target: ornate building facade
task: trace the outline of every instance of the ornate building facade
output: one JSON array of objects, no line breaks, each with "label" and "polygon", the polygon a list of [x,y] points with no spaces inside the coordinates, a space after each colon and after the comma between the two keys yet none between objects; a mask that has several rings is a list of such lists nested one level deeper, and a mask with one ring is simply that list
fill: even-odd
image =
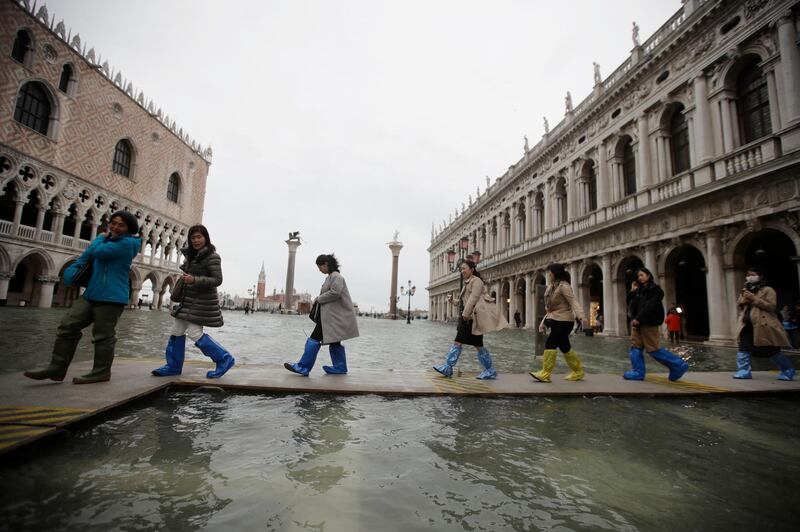
[{"label": "ornate building facade", "polygon": [[162,298],[178,275],[179,250],[186,241],[186,228],[202,220],[206,183],[212,152],[198,145],[150,100],[85,44],[42,6],[33,9],[28,1],[1,0],[0,13],[0,305],[68,306],[78,293],[60,284],[63,271],[107,224],[109,215],[120,208],[136,213],[144,243],[131,271],[131,302],[137,302],[142,283],[151,280],[158,309]]},{"label": "ornate building facade", "polygon": [[568,92],[564,119],[531,148],[502,175],[452,217],[431,232],[429,299],[431,318],[450,320],[458,310],[446,298],[458,291],[459,281],[450,264],[458,248],[480,251],[480,269],[499,307],[510,318],[519,310],[526,327],[536,326],[543,315],[544,272],[549,262],[567,263],[578,299],[594,320],[601,313],[605,335],[628,335],[625,297],[636,267],[647,265],[665,291],[665,302],[682,306],[687,337],[727,343],[735,337],[736,303],[747,265],[762,265],[782,304],[793,306],[800,296],[800,59],[797,0],[684,0],[682,8],[646,41],[640,44],[635,24],[632,53],[609,77],[602,79],[596,64],[594,92],[574,108]]}]

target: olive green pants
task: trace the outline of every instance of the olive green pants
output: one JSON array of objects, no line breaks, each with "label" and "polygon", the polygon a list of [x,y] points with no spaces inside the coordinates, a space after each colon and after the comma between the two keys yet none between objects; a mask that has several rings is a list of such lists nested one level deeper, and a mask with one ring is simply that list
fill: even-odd
[{"label": "olive green pants", "polygon": [[92,324],[92,341],[95,353],[92,375],[102,375],[109,374],[113,360],[116,341],[116,325],[124,309],[124,305],[120,304],[100,302],[91,302],[80,296],[73,304],[60,323],[53,349],[53,357],[52,364],[66,368],[71,362],[82,335],[81,331]]}]

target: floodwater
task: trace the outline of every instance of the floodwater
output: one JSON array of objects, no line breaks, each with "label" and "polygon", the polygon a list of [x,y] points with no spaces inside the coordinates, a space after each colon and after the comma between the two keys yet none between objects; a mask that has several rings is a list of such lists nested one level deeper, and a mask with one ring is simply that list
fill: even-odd
[{"label": "floodwater", "polygon": [[[796,530],[800,487],[800,415],[796,397],[644,398],[388,398],[373,396],[268,395],[172,393],[127,408],[105,421],[57,440],[40,453],[0,466],[0,530],[321,530],[328,531],[441,530]],[[346,343],[350,368],[426,368],[443,357],[454,334],[453,326],[417,321],[413,323],[360,319],[362,337]],[[297,357],[312,323],[304,317],[226,313],[226,326],[213,334],[243,362],[276,365]],[[63,310],[0,309],[0,369],[15,372],[47,360],[55,328]],[[124,314],[117,351],[121,357],[153,356],[161,352],[170,327],[167,313],[132,311]],[[530,370],[533,332],[509,329],[486,337],[500,373]],[[573,337],[589,372],[623,372],[627,367],[625,340]],[[684,347],[678,350],[691,362],[693,371],[734,369],[734,350]],[[474,354],[465,350],[461,364],[465,370],[478,371]],[[90,343],[84,338],[77,359],[90,358]],[[203,358],[192,348],[190,358]],[[567,371],[560,359],[558,373]]]}]

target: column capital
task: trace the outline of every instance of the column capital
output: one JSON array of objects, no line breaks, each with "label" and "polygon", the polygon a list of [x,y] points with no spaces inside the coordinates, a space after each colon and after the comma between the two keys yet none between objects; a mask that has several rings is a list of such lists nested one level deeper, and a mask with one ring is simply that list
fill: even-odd
[{"label": "column capital", "polygon": [[9,280],[13,278],[14,277],[14,273],[12,272],[0,272],[0,280]]},{"label": "column capital", "polygon": [[44,284],[54,284],[60,281],[60,278],[57,276],[37,276],[36,280]]},{"label": "column capital", "polygon": [[779,28],[787,24],[791,24],[794,25],[794,13],[790,10],[785,10],[780,16],[775,23],[776,28]]}]

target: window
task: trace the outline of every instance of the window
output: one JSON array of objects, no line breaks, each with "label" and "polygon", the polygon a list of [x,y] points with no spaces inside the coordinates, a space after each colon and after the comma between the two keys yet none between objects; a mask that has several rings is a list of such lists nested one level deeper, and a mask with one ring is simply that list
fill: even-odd
[{"label": "window", "polygon": [[588,203],[587,207],[589,212],[597,210],[597,178],[594,164],[592,163],[589,172],[587,185],[588,189]]},{"label": "window", "polygon": [[684,109],[681,105],[673,113],[670,123],[670,128],[671,140],[670,144],[672,160],[673,175],[681,173],[689,169],[691,164],[690,162],[689,143],[688,125],[683,113]]},{"label": "window", "polygon": [[32,48],[31,44],[32,42],[30,35],[26,30],[18,30],[13,46],[11,57],[18,62],[27,66],[26,61],[26,57]]},{"label": "window", "polygon": [[622,162],[624,195],[628,196],[636,192],[636,173],[635,158],[631,139],[628,139],[623,149],[623,164]]},{"label": "window", "polygon": [[742,70],[737,81],[737,90],[739,119],[743,142],[746,144],[772,133],[767,84],[767,82],[756,62]]},{"label": "window", "polygon": [[132,160],[132,148],[130,144],[127,140],[123,139],[116,144],[114,155],[112,168],[113,172],[126,177],[130,177],[131,164]]},{"label": "window", "polygon": [[74,72],[72,66],[68,64],[64,64],[62,68],[61,76],[59,82],[59,90],[64,93],[68,93],[68,89],[70,88],[70,82],[72,81]]},{"label": "window", "polygon": [[180,179],[178,173],[173,173],[169,178],[167,190],[167,200],[177,203],[178,201],[180,190]]},{"label": "window", "polygon": [[51,112],[51,107],[46,88],[40,82],[27,82],[20,90],[18,95],[14,117],[16,121],[47,136]]}]

